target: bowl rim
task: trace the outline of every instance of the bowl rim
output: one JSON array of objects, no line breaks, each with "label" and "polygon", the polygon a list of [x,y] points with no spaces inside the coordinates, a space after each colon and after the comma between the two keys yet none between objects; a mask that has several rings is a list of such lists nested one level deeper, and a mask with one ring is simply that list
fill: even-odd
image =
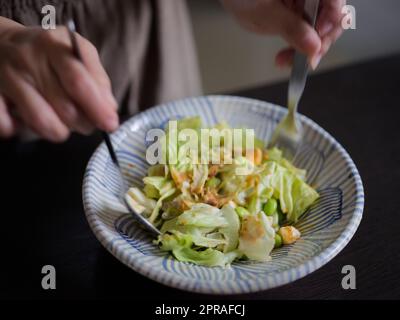
[{"label": "bowl rim", "polygon": [[[302,278],[320,268],[331,260],[347,245],[354,235],[361,221],[365,202],[363,184],[355,163],[347,152],[335,138],[311,119],[300,114],[301,121],[309,126],[328,141],[337,150],[352,174],[356,191],[353,197],[357,199],[351,213],[351,216],[345,227],[338,237],[320,252],[302,263],[280,272],[269,274],[262,278],[271,280],[261,283],[253,279],[245,281],[252,282],[253,286],[241,287],[237,291],[233,287],[226,290],[222,287],[211,289],[211,285],[205,286],[201,283],[214,283],[216,280],[202,279],[203,280],[185,278],[183,282],[181,276],[156,269],[139,260],[131,261],[127,259],[122,259],[119,251],[124,251],[116,246],[110,247],[109,244],[112,236],[108,234],[110,231],[95,224],[96,219],[91,219],[92,216],[97,216],[96,211],[88,205],[90,201],[90,197],[87,192],[93,176],[86,174],[101,153],[106,153],[106,148],[104,142],[100,144],[92,155],[85,170],[82,189],[83,204],[86,218],[92,231],[103,247],[124,264],[140,274],[154,281],[177,289],[204,294],[223,295],[229,295],[242,294],[262,291],[282,286]],[[111,135],[117,144],[127,136],[127,131],[134,122],[152,112],[172,103],[184,103],[188,101],[199,99],[232,99],[240,102],[257,104],[271,109],[279,114],[283,114],[287,112],[282,106],[256,99],[230,95],[203,95],[205,96],[190,97],[157,105],[133,116],[123,123],[117,131]],[[224,280],[224,284],[231,282],[238,283],[237,279]]]}]

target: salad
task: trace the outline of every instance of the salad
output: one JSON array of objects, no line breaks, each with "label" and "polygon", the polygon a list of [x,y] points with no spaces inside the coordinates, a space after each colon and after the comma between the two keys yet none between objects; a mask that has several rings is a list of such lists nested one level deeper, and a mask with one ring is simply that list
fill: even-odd
[{"label": "salad", "polygon": [[[235,260],[244,259],[259,261],[269,261],[272,249],[291,244],[300,238],[301,234],[293,225],[319,196],[316,190],[306,183],[306,171],[298,168],[282,156],[282,152],[278,148],[266,149],[261,141],[256,138],[251,149],[246,148],[246,143],[242,143],[243,152],[225,151],[227,142],[222,135],[218,142],[218,148],[202,141],[198,144],[200,149],[207,149],[210,154],[218,153],[223,161],[217,165],[213,162],[203,163],[185,148],[183,143],[174,144],[170,143],[168,137],[171,133],[167,130],[166,135],[161,139],[164,156],[176,151],[177,157],[175,163],[155,164],[150,166],[146,177],[143,178],[144,188],[131,187],[126,194],[127,201],[134,210],[144,216],[161,231],[161,235],[155,241],[162,251],[170,251],[177,260],[207,266],[227,266]],[[200,132],[202,125],[199,117],[178,120],[177,133],[185,129],[190,129]],[[218,124],[213,129],[226,132],[234,131],[225,124]],[[238,174],[240,168],[245,170]]]}]

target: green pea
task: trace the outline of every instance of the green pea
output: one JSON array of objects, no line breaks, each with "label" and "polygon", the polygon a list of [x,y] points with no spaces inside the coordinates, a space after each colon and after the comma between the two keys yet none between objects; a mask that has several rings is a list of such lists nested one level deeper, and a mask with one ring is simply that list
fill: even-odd
[{"label": "green pea", "polygon": [[275,243],[274,248],[279,248],[281,247],[283,243],[282,238],[279,234],[275,234]]},{"label": "green pea", "polygon": [[277,208],[277,202],[274,198],[270,198],[265,204],[263,208],[264,213],[268,216],[271,216],[276,212]]},{"label": "green pea", "polygon": [[244,218],[246,216],[250,214],[247,209],[246,209],[242,207],[236,207],[235,210],[237,214],[238,214],[240,218]]},{"label": "green pea", "polygon": [[213,177],[207,181],[206,185],[207,187],[216,188],[221,182],[221,180],[220,179],[216,177]]}]

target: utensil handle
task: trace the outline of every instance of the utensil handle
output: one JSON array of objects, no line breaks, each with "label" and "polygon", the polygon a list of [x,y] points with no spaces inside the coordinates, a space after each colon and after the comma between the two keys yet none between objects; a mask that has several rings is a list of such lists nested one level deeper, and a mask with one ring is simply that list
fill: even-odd
[{"label": "utensil handle", "polygon": [[73,19],[69,19],[67,22],[66,26],[70,37],[72,49],[74,55],[78,60],[82,62],[83,60],[81,52],[78,44],[77,41],[75,33],[76,31],[76,27]]},{"label": "utensil handle", "polygon": [[[309,68],[308,58],[303,54],[297,51],[295,53],[291,75],[289,83],[288,98],[288,108],[290,113],[294,118],[294,115],[297,110],[297,106],[300,99],[303,93],[304,89]],[[312,27],[315,27],[319,6],[319,0],[306,0],[304,6],[304,14],[303,12],[304,19],[308,21]]]},{"label": "utensil handle", "polygon": [[103,131],[101,131],[102,135],[104,139],[109,152],[112,159],[112,160],[117,167],[120,168],[119,162],[112,144],[109,134]]},{"label": "utensil handle", "polygon": [[[77,39],[75,34],[76,30],[76,27],[74,22],[73,19],[69,19],[67,22],[66,26],[70,37],[72,49],[74,55],[79,61],[83,62],[83,60],[79,45],[78,44]],[[120,168],[119,162],[112,144],[109,134],[103,131],[102,130],[102,135],[105,141],[112,160],[117,167]]]},{"label": "utensil handle", "polygon": [[320,0],[306,0],[304,6],[304,11],[303,16],[304,14],[304,19],[308,21],[310,25],[314,28],[315,26],[318,13],[319,5]]}]

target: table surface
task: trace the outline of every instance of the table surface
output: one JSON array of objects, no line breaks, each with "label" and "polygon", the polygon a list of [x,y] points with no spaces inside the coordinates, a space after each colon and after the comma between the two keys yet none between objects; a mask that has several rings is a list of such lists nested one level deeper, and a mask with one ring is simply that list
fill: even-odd
[{"label": "table surface", "polygon": [[[54,145],[44,142],[17,147],[13,142],[0,142],[1,236],[2,246],[0,298],[81,298],[210,299],[214,297],[189,293],[170,288],[152,281],[130,270],[107,252],[96,239],[86,222],[81,199],[81,185],[86,164],[100,140],[99,136],[85,137],[74,136],[64,145]],[[400,297],[400,145],[400,107],[400,54],[311,76],[308,82],[300,108],[302,113],[314,120],[334,136],[350,154],[358,167],[365,187],[366,202],[363,219],[357,232],[346,248],[329,263],[313,273],[293,283],[272,290],[241,296],[231,296],[225,298],[264,299],[389,299]],[[286,82],[244,91],[237,94],[284,105],[287,86]],[[55,265],[57,274],[57,290],[41,290],[41,267],[48,264]],[[341,289],[342,267],[349,264],[355,266],[357,273],[357,290],[345,290]]]}]

